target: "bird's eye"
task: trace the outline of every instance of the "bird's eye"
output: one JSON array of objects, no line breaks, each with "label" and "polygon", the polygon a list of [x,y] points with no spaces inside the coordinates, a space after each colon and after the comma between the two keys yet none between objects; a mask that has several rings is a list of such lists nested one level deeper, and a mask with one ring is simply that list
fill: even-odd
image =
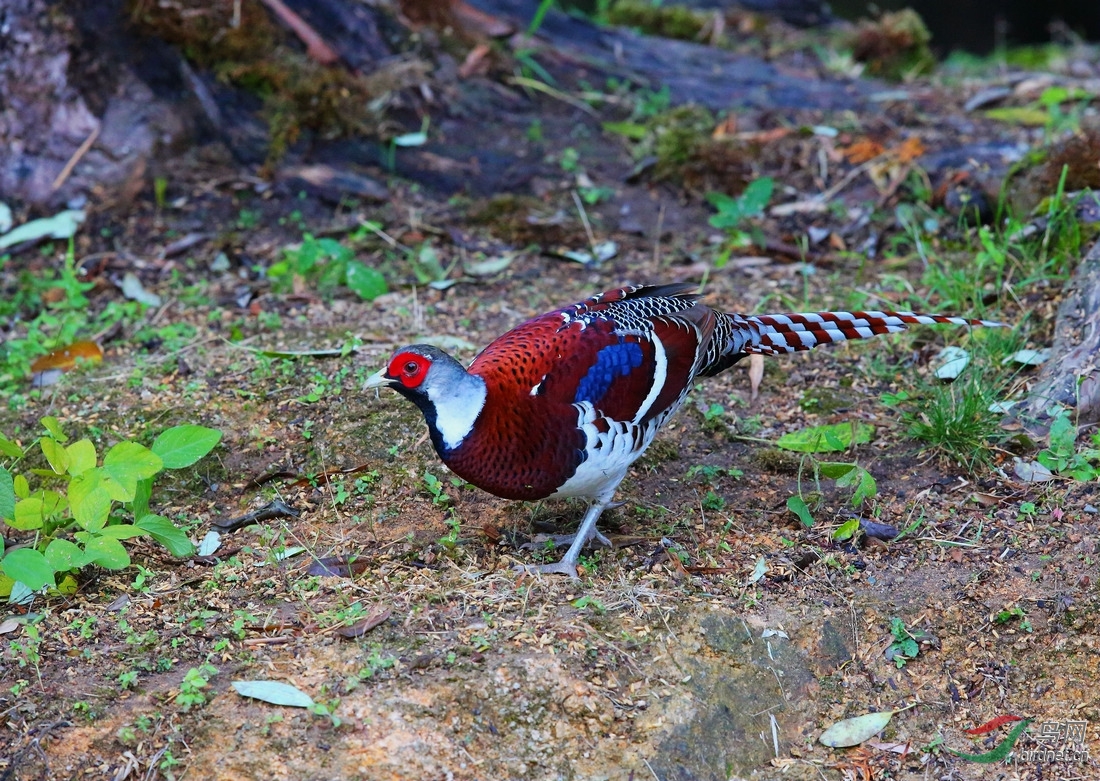
[{"label": "bird's eye", "polygon": [[404,369],[405,374],[410,376],[415,376],[418,372],[420,368],[418,362],[410,361],[405,364]]}]

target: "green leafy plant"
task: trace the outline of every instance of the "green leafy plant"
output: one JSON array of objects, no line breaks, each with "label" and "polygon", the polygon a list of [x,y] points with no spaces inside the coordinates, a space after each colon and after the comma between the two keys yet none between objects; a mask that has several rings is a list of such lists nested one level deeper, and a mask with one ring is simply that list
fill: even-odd
[{"label": "green leafy plant", "polygon": [[[16,581],[33,591],[46,587],[70,588],[76,584],[59,576],[95,564],[112,570],[128,567],[131,558],[121,541],[139,536],[152,537],[176,556],[192,556],[195,548],[185,533],[167,518],[150,512],[153,478],[163,470],[188,468],[212,450],[221,439],[220,431],[196,425],[177,426],[160,433],[150,449],[132,440],[120,442],[108,449],[101,461],[90,438],[70,443],[57,418],[45,417],[40,421],[47,432],[36,441],[50,468],[15,474],[0,466],[0,516],[11,529],[34,534],[32,543],[0,552],[0,588],[10,592]],[[0,454],[20,461],[26,455],[22,449],[0,436]],[[33,491],[29,477],[43,484]]]},{"label": "green leafy plant", "polygon": [[1086,90],[1061,86],[1052,86],[1044,90],[1035,101],[1021,107],[1002,107],[989,109],[984,113],[991,118],[1013,124],[1043,127],[1049,136],[1065,131],[1074,131],[1079,129],[1082,115],[1094,96]]},{"label": "green leafy plant", "polygon": [[762,232],[750,222],[762,216],[771,198],[774,187],[774,180],[769,177],[762,177],[751,182],[739,196],[733,197],[721,192],[713,191],[706,194],[707,201],[716,209],[717,213],[709,218],[708,222],[711,226],[726,233],[727,241],[715,264],[719,268],[724,267],[734,249],[747,247],[753,245],[763,246],[764,240]]},{"label": "green leafy plant", "polygon": [[1006,624],[1014,620],[1019,619],[1020,623],[1019,625],[1022,630],[1029,633],[1033,632],[1033,627],[1026,617],[1026,613],[1019,605],[1006,608],[1001,610],[993,617],[992,622],[996,624]]},{"label": "green leafy plant", "polygon": [[728,476],[735,478],[741,478],[744,474],[743,470],[731,467],[723,467],[712,465],[693,465],[687,470],[686,477],[690,479],[698,479],[705,484],[710,485],[714,483],[719,477]]},{"label": "green leafy plant", "polygon": [[787,450],[806,453],[818,453],[842,451],[856,445],[870,443],[874,434],[874,427],[868,424],[854,421],[852,422],[809,427],[783,435],[776,443],[777,447]]},{"label": "green leafy plant", "polygon": [[1071,420],[1067,410],[1063,409],[1057,413],[1051,424],[1049,436],[1051,445],[1037,454],[1036,460],[1052,472],[1085,482],[1095,479],[1100,475],[1100,436],[1094,434],[1093,441],[1099,447],[1089,447],[1078,452],[1076,447],[1077,429]]},{"label": "green leafy plant", "polygon": [[[873,476],[864,468],[853,462],[822,461],[812,454],[842,451],[856,445],[871,442],[875,429],[867,423],[853,422],[810,427],[786,434],[777,441],[777,446],[783,449],[806,454],[799,468],[799,481],[800,487],[804,468],[808,465],[811,471],[817,494],[821,493],[820,481],[822,477],[835,480],[838,488],[853,490],[850,500],[852,506],[857,508],[877,495],[877,484]],[[814,524],[811,508],[800,488],[799,494],[788,498],[787,507],[807,528]],[[836,539],[843,539],[850,527]]]},{"label": "green leafy plant", "polygon": [[[84,338],[84,334],[106,331],[118,323],[136,318],[145,306],[135,301],[113,302],[102,308],[91,308],[86,293],[94,287],[94,283],[83,280],[75,259],[74,243],[70,241],[68,250],[60,264],[47,264],[47,270],[40,274],[26,270],[19,272],[15,284],[0,297],[0,320],[10,325],[0,343],[0,396],[5,397],[9,405],[17,407],[25,402],[26,379],[30,374],[33,360],[54,350],[66,347]],[[5,265],[6,255],[0,255],[0,266]],[[57,265],[56,271],[49,268]]]},{"label": "green leafy plant", "polygon": [[450,505],[452,501],[449,495],[445,491],[443,483],[436,476],[429,472],[425,472],[423,477],[426,489],[432,497],[432,504],[440,506],[445,506]]},{"label": "green leafy plant", "polygon": [[906,628],[904,622],[899,618],[891,618],[891,633],[893,640],[886,652],[887,658],[893,661],[898,669],[902,669],[910,661],[916,658],[919,652],[919,645],[917,637]]},{"label": "green leafy plant", "polygon": [[449,528],[448,533],[442,536],[439,540],[440,545],[449,550],[454,550],[457,546],[460,538],[461,524],[459,519],[452,510],[446,522]]},{"label": "green leafy plant", "polygon": [[355,251],[333,238],[318,238],[306,233],[300,245],[284,250],[284,259],[272,265],[267,272],[277,290],[286,291],[292,289],[295,279],[304,280],[316,286],[319,291],[326,292],[344,286],[364,300],[372,300],[388,291],[388,286],[381,272],[355,259]]},{"label": "green leafy plant", "polygon": [[196,668],[194,667],[188,670],[181,681],[175,701],[184,711],[189,711],[192,707],[205,704],[207,697],[205,690],[209,685],[210,678],[218,673],[217,668],[207,662]]}]

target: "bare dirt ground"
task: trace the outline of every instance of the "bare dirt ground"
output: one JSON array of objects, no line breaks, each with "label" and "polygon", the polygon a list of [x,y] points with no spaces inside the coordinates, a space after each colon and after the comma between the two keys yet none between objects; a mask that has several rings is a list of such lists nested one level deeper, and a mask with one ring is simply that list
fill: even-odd
[{"label": "bare dirt ground", "polygon": [[[152,500],[161,513],[188,523],[199,540],[212,524],[280,499],[301,513],[227,533],[215,555],[179,561],[151,543],[134,544],[135,569],[87,574],[75,595],[35,602],[41,640],[32,650],[22,627],[5,634],[0,666],[0,778],[382,779],[1100,779],[1097,559],[1100,555],[1097,483],[1020,483],[1004,450],[975,475],[921,450],[880,397],[910,387],[939,346],[967,342],[965,331],[925,331],[768,362],[759,398],[752,400],[746,366],[705,382],[622,485],[624,506],[604,516],[617,548],[592,553],[581,581],[517,575],[512,566],[544,555],[516,547],[539,531],[566,529],[580,517],[576,504],[506,502],[447,480],[414,409],[393,395],[364,394],[361,382],[400,344],[445,336],[461,358],[528,317],[624,283],[706,279],[707,303],[736,312],[843,307],[856,287],[890,299],[882,272],[919,287],[920,263],[911,253],[867,261],[838,252],[817,251],[811,267],[773,253],[710,268],[706,205],[669,184],[625,184],[633,160],[592,119],[540,98],[545,138],[537,148],[541,194],[514,200],[460,198],[393,180],[386,205],[331,205],[257,185],[233,167],[174,162],[168,209],[143,198],[126,214],[96,214],[76,247],[99,286],[92,306],[119,298],[108,278],[131,269],[165,300],[108,347],[102,366],[67,376],[19,410],[0,412],[0,431],[29,444],[43,415],[56,415],[71,435],[146,441],[170,424],[201,423],[225,434],[219,448],[187,474],[158,482]],[[456,230],[516,253],[506,270],[439,290],[422,287],[383,240],[357,248],[360,259],[384,269],[393,291],[366,304],[345,293],[329,300],[308,289],[276,293],[259,272],[307,232],[342,236],[363,220],[376,220],[397,243],[434,246],[444,267],[469,258]],[[767,444],[803,426],[844,421],[872,423],[874,440],[847,454],[875,476],[879,492],[863,514],[907,532],[891,542],[835,543],[831,533],[852,515],[846,495],[825,481],[814,525],[806,528],[785,506],[790,495],[817,489],[797,458]],[[1036,749],[1039,724],[1087,721],[1087,760],[972,763],[943,749],[979,754],[994,748],[1007,730],[972,739],[963,732],[1007,713],[1036,719],[1016,752]],[[583,250],[588,240],[570,193],[577,180],[557,163],[565,147],[577,148],[591,180],[616,188],[614,200],[586,212],[597,238],[620,242],[617,256],[594,269],[524,248],[533,239]],[[824,727],[846,717],[909,706],[873,745],[832,751],[816,741]],[[814,136],[760,156],[759,168],[798,189],[813,192]],[[241,698],[230,682],[271,678],[293,684],[330,709],[331,717]],[[886,657],[894,617],[922,638],[918,656],[901,667]],[[254,349],[307,350],[341,346],[352,334],[363,346],[346,358],[269,358]],[[162,248],[194,230],[208,236],[196,249],[166,260]],[[206,678],[205,703],[180,704],[192,668]],[[1025,304],[1044,318],[1056,307],[1056,290],[1040,290]],[[383,621],[351,639],[339,631],[373,614]],[[844,203],[878,195],[869,181],[858,180]],[[56,256],[24,254],[14,261],[31,272]],[[933,144],[942,129],[925,117],[913,125]],[[140,346],[128,338],[143,324],[157,332]],[[790,241],[785,226],[768,223],[768,239]],[[843,209],[820,219],[831,229],[847,220]],[[256,481],[280,469],[307,478]],[[522,147],[526,128],[516,122],[507,138]],[[897,366],[890,376],[868,370],[874,360]],[[440,477],[443,495],[433,494],[424,474]],[[886,120],[920,113],[900,106]],[[1050,332],[1032,324],[1038,344]]]}]

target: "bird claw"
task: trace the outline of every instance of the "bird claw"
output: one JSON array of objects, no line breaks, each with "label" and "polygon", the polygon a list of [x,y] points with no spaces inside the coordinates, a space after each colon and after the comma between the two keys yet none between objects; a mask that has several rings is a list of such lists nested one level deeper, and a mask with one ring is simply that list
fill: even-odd
[{"label": "bird claw", "polygon": [[579,580],[579,576],[575,564],[564,561],[560,561],[556,563],[541,565],[517,565],[514,567],[515,571],[528,574],[557,574],[566,575],[575,580]]},{"label": "bird claw", "polygon": [[[575,542],[577,534],[552,535],[545,535],[540,539],[527,542],[520,545],[520,549],[529,550],[545,550],[548,542],[552,544],[552,548],[556,548],[568,546]],[[609,548],[613,547],[611,542],[606,536],[599,532],[594,530],[585,544],[593,542]]]}]

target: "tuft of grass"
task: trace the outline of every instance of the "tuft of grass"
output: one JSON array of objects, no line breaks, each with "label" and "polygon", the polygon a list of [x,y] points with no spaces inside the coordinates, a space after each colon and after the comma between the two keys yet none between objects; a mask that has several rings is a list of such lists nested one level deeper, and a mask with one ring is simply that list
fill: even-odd
[{"label": "tuft of grass", "polygon": [[913,404],[902,410],[902,420],[910,437],[928,444],[929,449],[958,464],[971,473],[989,466],[993,460],[993,451],[989,444],[1001,436],[1000,413],[991,411],[990,406],[999,399],[998,386],[982,373],[971,373],[965,381],[942,386],[931,386],[925,394],[912,398]]}]

